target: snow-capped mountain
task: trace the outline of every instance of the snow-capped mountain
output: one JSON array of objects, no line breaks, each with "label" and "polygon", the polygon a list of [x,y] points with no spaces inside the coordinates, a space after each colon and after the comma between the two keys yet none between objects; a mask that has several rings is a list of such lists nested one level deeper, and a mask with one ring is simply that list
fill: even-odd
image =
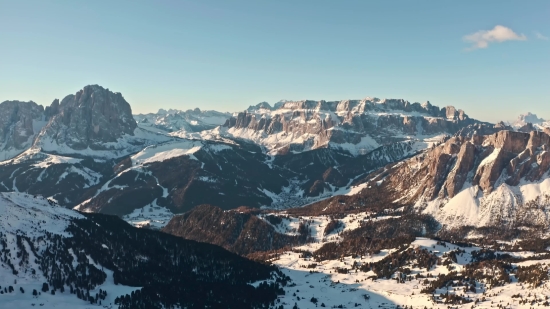
[{"label": "snow-capped mountain", "polygon": [[539,117],[535,114],[528,112],[528,113],[520,115],[515,122],[511,123],[511,126],[515,129],[519,131],[526,132],[533,130],[538,130],[542,131],[545,128],[550,127],[550,121],[545,120]]},{"label": "snow-capped mountain", "polygon": [[[550,263],[550,128],[538,127],[541,119],[528,114],[521,127],[479,122],[453,107],[443,108],[401,100],[311,101],[282,101],[272,106],[264,102],[235,114],[196,110],[160,110],[156,114],[134,115],[122,95],[93,84],[45,108],[30,102],[5,102],[0,105],[2,160],[0,167],[0,307],[86,308],[101,303],[104,307],[137,308],[229,308],[395,308],[405,306],[439,308],[470,303],[504,302],[527,306],[549,305],[544,296],[549,269],[541,263]],[[254,263],[215,246],[194,241],[210,243],[267,264]],[[162,229],[163,233],[131,227],[124,220],[135,226]],[[533,294],[516,294],[521,288]]]},{"label": "snow-capped mountain", "polygon": [[50,117],[49,121],[36,138],[33,144],[34,151],[38,149],[43,152],[70,155],[80,155],[103,158],[116,158],[133,153],[149,145],[168,140],[166,137],[138,128],[132,114],[130,105],[125,100],[120,93],[115,93],[97,85],[91,85],[85,87],[74,95],[68,95],[60,102],[56,99],[46,111]]},{"label": "snow-capped mountain", "polygon": [[517,119],[514,123],[513,122],[514,127],[520,127],[526,125],[527,123],[538,124],[545,122],[545,120],[541,118],[540,118],[535,114],[528,112],[528,113],[519,115]]},{"label": "snow-capped mountain", "polygon": [[284,104],[290,102],[294,102],[291,100],[280,100],[277,102],[272,106],[269,103],[264,101],[259,103],[255,105],[251,105],[247,110],[248,112],[252,112],[262,110],[262,109],[267,110],[276,110],[281,108]]},{"label": "snow-capped mountain", "polygon": [[[479,140],[483,134],[499,134],[510,128],[503,124],[492,125],[471,119],[462,111],[451,107],[440,108],[429,104],[410,103],[403,100],[381,100],[374,98],[352,101],[280,101],[275,108],[264,102],[235,115],[197,109],[188,111],[162,110],[154,114],[132,116],[131,107],[120,94],[93,84],[54,103],[43,111],[37,105],[18,103],[3,104],[6,111],[8,106],[34,106],[34,109],[18,108],[19,114],[11,108],[12,121],[9,128],[26,128],[24,138],[34,142],[16,158],[0,163],[0,190],[25,192],[46,196],[67,207],[77,206],[79,210],[120,215],[137,224],[151,224],[161,228],[173,213],[185,212],[200,204],[210,204],[229,209],[245,206],[254,207],[289,208],[313,203],[337,195],[355,193],[365,186],[366,175],[384,166],[418,154],[443,143],[451,133],[457,136],[451,140]],[[445,189],[452,194],[440,198],[453,198],[455,187]],[[13,140],[13,133],[5,134]],[[224,122],[223,126],[212,127]]]},{"label": "snow-capped mountain", "polygon": [[[510,228],[519,226],[530,227],[542,226],[549,227],[550,201],[550,136],[546,133],[535,131],[528,133],[509,131],[501,131],[492,135],[468,137],[456,136],[426,152],[398,163],[384,171],[370,175],[364,184],[365,188],[374,188],[383,198],[383,205],[394,208],[402,206],[413,205],[423,213],[432,215],[439,223],[448,227],[466,227],[464,226]],[[364,197],[373,190],[366,189],[359,195]],[[356,203],[362,199],[358,198],[352,203]]]},{"label": "snow-capped mountain", "polygon": [[52,153],[64,155],[81,156],[100,158],[117,158],[136,152],[149,145],[169,140],[165,135],[158,134],[139,128],[132,116],[130,105],[126,102],[120,93],[114,93],[98,85],[88,85],[73,95],[69,95],[60,101],[56,99],[45,109],[33,102],[6,101],[0,104],[0,150],[0,160],[4,161],[19,156],[19,161],[29,157],[35,156],[39,153]]},{"label": "snow-capped mountain", "polygon": [[211,129],[223,124],[228,119],[231,117],[231,113],[226,113],[210,110],[203,111],[197,108],[184,111],[169,109],[170,110],[159,109],[158,113],[141,114],[133,115],[139,127],[150,130],[168,132],[180,131],[185,132],[198,132]]},{"label": "snow-capped mountain", "polygon": [[[365,154],[381,146],[396,142],[432,139],[437,136],[453,134],[465,126],[479,122],[470,118],[462,111],[450,106],[441,109],[427,102],[423,104],[410,102],[403,100],[382,100],[375,98],[369,98],[362,100],[324,101],[286,101],[273,108],[265,102],[261,103],[231,117],[216,133],[225,137],[247,139],[265,147],[270,154],[285,154],[302,152],[320,148],[332,148],[347,152],[354,156]],[[173,135],[183,137],[208,138],[209,134],[191,135],[174,131]]]},{"label": "snow-capped mountain", "polygon": [[421,104],[398,100],[381,100],[372,97],[361,101],[320,102],[308,101],[280,101],[273,107],[264,102],[235,115],[197,109],[184,111],[160,109],[158,113],[132,116],[131,108],[121,95],[97,85],[92,85],[53,103],[37,116],[45,122],[39,133],[31,136],[32,146],[13,159],[0,163],[0,191],[26,192],[46,196],[67,207],[78,206],[80,210],[120,215],[139,225],[151,224],[159,228],[167,223],[173,213],[181,213],[201,204],[213,204],[229,210],[240,206],[284,208],[300,206],[336,195],[350,193],[361,177],[389,163],[397,162],[443,142],[448,134],[462,131],[465,135],[485,129],[492,132],[504,129],[470,119],[463,111],[450,107],[441,109],[428,103]]}]

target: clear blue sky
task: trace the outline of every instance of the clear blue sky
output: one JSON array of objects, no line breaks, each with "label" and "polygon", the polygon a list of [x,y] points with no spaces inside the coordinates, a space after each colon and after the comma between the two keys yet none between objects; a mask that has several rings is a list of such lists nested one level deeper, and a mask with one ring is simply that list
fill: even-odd
[{"label": "clear blue sky", "polygon": [[[369,96],[384,98],[401,98],[414,102],[429,101],[438,106],[454,105],[476,118],[489,121],[514,119],[518,113],[530,111],[550,120],[550,39],[550,1],[365,1],[283,0],[273,1],[251,0],[103,1],[0,0],[0,100],[31,100],[47,106],[52,100],[77,91],[87,84],[98,84],[123,94],[136,113],[155,111],[160,107],[184,109],[195,108],[237,111],[262,101],[273,103],[281,99],[308,99],[321,100],[359,99]],[[476,32],[493,30],[498,24],[514,32],[493,36],[494,32],[478,33],[470,43],[463,38]]]}]

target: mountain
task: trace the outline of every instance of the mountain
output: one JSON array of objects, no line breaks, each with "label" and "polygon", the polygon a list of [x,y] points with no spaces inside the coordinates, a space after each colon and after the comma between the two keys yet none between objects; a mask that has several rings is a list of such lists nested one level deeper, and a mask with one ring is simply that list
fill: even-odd
[{"label": "mountain", "polygon": [[0,146],[2,150],[0,159],[7,160],[19,156],[18,161],[44,153],[101,158],[117,158],[140,150],[148,145],[170,140],[167,136],[157,134],[138,128],[131,112],[131,108],[120,93],[114,93],[98,85],[88,85],[73,95],[68,95],[62,100],[55,99],[51,105],[45,108],[32,102],[7,101],[0,104],[0,118],[2,122],[0,129]]},{"label": "mountain", "polygon": [[522,126],[528,123],[537,124],[544,122],[545,122],[545,120],[541,118],[538,118],[538,116],[529,112],[528,113],[520,115],[514,124],[514,126]]},{"label": "mountain", "polygon": [[398,100],[312,101],[281,101],[272,106],[264,102],[233,115],[204,110],[159,110],[156,114],[134,115],[122,95],[93,84],[43,109],[34,103],[10,102],[1,104],[3,160],[0,167],[0,307],[86,308],[100,303],[107,308],[347,308],[437,308],[468,305],[549,306],[546,288],[550,258],[550,155],[550,129],[527,123],[519,128],[504,123],[490,124],[469,118],[464,111]]},{"label": "mountain", "polygon": [[[221,141],[177,139],[171,142],[148,147],[136,154],[119,162],[111,172],[103,172],[107,177],[88,190],[89,194],[78,203],[77,210],[120,215],[137,222],[161,220],[167,222],[172,214],[186,212],[198,205],[209,204],[218,206],[225,210],[234,209],[240,206],[282,208],[294,207],[351,190],[350,186],[355,178],[387,164],[413,154],[417,151],[410,143],[404,142],[380,148],[364,156],[355,157],[330,149],[320,149],[288,156],[271,157],[263,153],[261,147],[246,141]],[[168,209],[167,219],[152,219],[160,208]]]},{"label": "mountain", "polygon": [[280,193],[284,187],[289,186],[288,179],[294,176],[290,172],[268,164],[268,158],[257,145],[246,143],[227,143],[179,139],[172,142],[148,147],[122,161],[115,167],[116,171],[113,176],[101,185],[90,198],[79,205],[77,209],[81,210],[121,215],[129,214],[133,211],[147,205],[164,207],[175,213],[180,213],[188,210],[197,205],[208,203],[217,205],[229,209],[245,205],[258,207],[272,203],[269,194]]},{"label": "mountain", "polygon": [[160,130],[166,132],[173,132],[177,131],[190,132],[198,132],[212,129],[224,123],[227,119],[231,117],[231,114],[219,112],[211,110],[203,111],[197,108],[184,111],[170,109],[168,110],[160,109],[157,113],[141,114],[134,115],[134,118],[139,126],[144,129],[155,130]]},{"label": "mountain", "polygon": [[[535,131],[528,133],[503,130],[491,135],[476,135],[472,137],[454,136],[443,143],[408,159],[388,165],[355,180],[351,190],[310,204],[304,207],[288,209],[282,213],[286,216],[306,218],[332,216],[338,218],[350,213],[368,217],[390,215],[419,220],[418,226],[429,224],[432,235],[453,235],[460,238],[491,234],[494,239],[509,240],[520,235],[546,235],[550,224],[550,136],[546,133]],[[195,210],[183,216],[176,216],[169,222],[164,230],[178,236],[215,243],[242,254],[244,248],[246,254],[282,249],[276,242],[267,242],[261,238],[265,235],[274,235],[269,239],[279,239],[291,234],[283,232],[281,236],[273,233],[286,230],[275,224],[264,218],[275,215],[280,217],[281,213],[267,210],[256,214],[255,221],[237,219],[241,214],[237,212],[224,213],[222,218],[202,214],[195,220]],[[239,225],[242,229],[234,232],[225,225],[221,226],[216,223],[239,221],[247,222]],[[426,232],[412,233],[416,228],[401,229],[401,236],[424,236]],[[262,236],[246,237],[247,243],[240,248],[232,244],[238,242],[242,234]],[[312,235],[305,233],[302,242]],[[418,219],[418,213],[425,217]],[[256,222],[264,222],[263,227]]]},{"label": "mountain", "polygon": [[517,130],[523,132],[528,132],[532,130],[538,130],[542,131],[545,127],[550,127],[550,122],[540,118],[535,114],[529,112],[518,116],[517,120],[510,125]]},{"label": "mountain", "polygon": [[521,229],[538,231],[546,229],[550,226],[547,209],[550,205],[550,136],[546,133],[535,131],[528,133],[509,131],[501,131],[492,135],[467,137],[455,136],[444,143],[416,156],[385,168],[363,178],[363,190],[353,196],[336,197],[296,210],[296,212],[318,214],[322,208],[324,212],[347,211],[355,209],[397,209],[401,207],[412,207],[416,211],[433,216],[443,227],[449,229],[469,227],[476,228],[490,227],[508,231]]},{"label": "mountain", "polygon": [[36,135],[42,128],[46,124],[43,106],[37,104],[33,102],[5,101],[0,104],[0,161],[9,159],[23,152],[31,146]]},{"label": "mountain", "polygon": [[85,87],[74,95],[68,95],[60,102],[56,99],[49,108],[48,113],[51,118],[39,135],[34,145],[40,145],[44,151],[56,151],[61,145],[77,150],[83,150],[88,148],[94,150],[103,150],[110,149],[106,144],[115,142],[124,135],[133,135],[137,125],[131,114],[131,107],[124,99],[120,93],[114,93],[97,85],[93,85]]},{"label": "mountain", "polygon": [[222,302],[224,308],[267,308],[283,292],[282,283],[288,280],[277,268],[250,261],[216,246],[196,242],[145,229],[134,228],[117,217],[94,214],[83,214],[60,207],[50,200],[21,193],[0,193],[0,290],[0,307],[26,308],[38,304],[50,308],[64,306],[72,308],[87,308],[93,305],[116,305],[120,308],[163,308],[176,306],[182,308],[219,308]]},{"label": "mountain", "polygon": [[137,128],[137,124],[132,115],[131,107],[125,100],[120,93],[115,93],[97,85],[88,85],[73,95],[66,96],[61,102],[55,100],[45,112],[50,118],[48,122],[38,135],[33,144],[33,148],[47,153],[79,155],[102,158],[117,158],[138,151],[149,144],[153,144],[169,138]]},{"label": "mountain", "polygon": [[399,199],[401,203],[410,202],[431,214],[442,223],[451,226],[473,226],[477,227],[490,226],[498,227],[537,226],[550,226],[545,208],[550,205],[550,151],[550,138],[547,134],[535,131],[528,133],[502,131],[495,134],[470,139],[454,138],[428,154],[412,159],[390,173],[384,181],[391,185],[394,198]]},{"label": "mountain", "polygon": [[[471,120],[463,111],[448,107],[441,109],[428,103],[421,104],[398,100],[367,99],[360,101],[327,102],[323,101],[278,102],[275,108],[264,102],[244,113],[233,116],[213,111],[189,110],[185,111],[161,110],[156,114],[132,115],[130,106],[121,95],[97,85],[91,85],[52,104],[44,110],[42,117],[47,122],[35,137],[31,147],[15,158],[0,163],[0,191],[17,191],[42,195],[55,200],[61,205],[84,211],[119,215],[139,226],[163,227],[174,213],[183,213],[200,204],[214,205],[226,210],[242,207],[286,209],[312,203],[338,194],[349,194],[358,190],[362,177],[390,163],[397,162],[443,142],[452,133],[472,134],[484,130],[495,132],[505,128]],[[294,148],[302,131],[320,144]],[[270,143],[283,135],[289,137],[292,143],[281,148],[280,141]],[[256,117],[262,117],[267,123],[256,122]],[[245,130],[256,137],[243,136]],[[212,127],[223,122],[225,126]],[[327,117],[331,120],[317,122]]]},{"label": "mountain", "polygon": [[263,146],[272,154],[284,154],[301,152],[321,148],[335,148],[355,156],[367,153],[381,146],[396,142],[422,140],[455,133],[465,126],[479,122],[468,117],[464,112],[451,106],[440,108],[429,103],[411,103],[404,100],[368,98],[363,100],[323,101],[286,101],[274,109],[264,102],[232,117],[226,121],[220,134],[226,137],[247,139]]}]

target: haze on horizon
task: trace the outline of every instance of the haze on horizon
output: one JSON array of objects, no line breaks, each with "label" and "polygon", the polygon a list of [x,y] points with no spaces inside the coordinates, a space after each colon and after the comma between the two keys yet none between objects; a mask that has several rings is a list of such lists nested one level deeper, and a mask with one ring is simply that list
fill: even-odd
[{"label": "haze on horizon", "polygon": [[400,98],[413,102],[430,102],[441,107],[451,105],[464,110],[470,117],[487,121],[513,120],[521,113],[532,112],[545,119],[550,119],[550,2],[541,0],[524,3],[493,1],[458,3],[396,1],[392,2],[287,0],[267,2],[248,0],[223,1],[219,0],[184,1],[111,1],[99,0],[91,2],[26,0],[16,1],[0,0],[0,69],[0,100],[32,100],[47,107],[53,100],[75,92],[88,84],[97,84],[123,94],[135,113],[155,112],[160,108],[189,109],[196,108],[237,112],[264,100],[272,104],[282,99],[303,100],[325,100],[360,99],[369,96],[383,98]]}]

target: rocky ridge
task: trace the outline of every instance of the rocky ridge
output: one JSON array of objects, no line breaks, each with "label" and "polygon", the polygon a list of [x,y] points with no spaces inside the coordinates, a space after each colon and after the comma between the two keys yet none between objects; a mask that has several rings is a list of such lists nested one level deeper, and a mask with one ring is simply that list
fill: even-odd
[{"label": "rocky ridge", "polygon": [[[416,203],[422,196],[426,202],[436,198],[451,199],[470,184],[498,187],[497,182],[499,165],[483,168],[493,172],[484,172],[474,180],[466,180],[476,159],[467,159],[488,147],[472,142],[512,129],[503,123],[494,125],[470,119],[464,112],[453,107],[440,108],[429,104],[410,103],[404,100],[381,100],[374,98],[333,102],[319,101],[281,101],[273,107],[266,103],[261,103],[229,118],[227,114],[196,109],[187,111],[161,110],[156,114],[138,115],[139,121],[134,121],[130,107],[121,94],[93,85],[53,103],[43,111],[38,106],[36,115],[45,125],[25,135],[34,143],[18,157],[0,163],[0,191],[19,191],[46,196],[64,206],[90,212],[100,212],[139,219],[144,210],[164,209],[169,213],[183,213],[200,204],[211,204],[226,210],[246,206],[256,208],[266,207],[285,209],[313,203],[336,196],[351,198],[373,181],[380,182],[383,177],[371,176],[377,169],[388,175],[394,172],[393,165],[406,158],[429,156],[426,160],[436,165],[430,175],[434,180],[417,185],[424,191],[411,197],[395,196],[405,202]],[[440,144],[448,145],[455,140],[457,153],[442,152]],[[519,179],[532,179],[522,173],[531,168],[517,163]],[[176,128],[195,126],[182,139]],[[458,168],[449,176],[445,173],[452,170],[455,158],[459,158]],[[545,164],[545,156],[528,161],[532,165],[538,160]],[[225,119],[225,126],[208,129]],[[475,147],[463,146],[469,140]],[[17,120],[28,127],[29,121]],[[329,138],[324,146],[323,138]]]},{"label": "rocky ridge", "polygon": [[[370,207],[367,195],[374,187],[383,200],[376,202],[390,208],[396,208],[411,205],[420,211],[434,216],[441,224],[454,227],[467,226],[481,227],[486,226],[510,228],[520,226],[550,226],[548,216],[550,205],[550,136],[544,132],[534,131],[527,133],[504,130],[491,135],[467,137],[456,136],[426,152],[388,167],[368,176],[364,191],[353,197],[344,197],[339,199],[351,210],[359,203]],[[310,209],[337,207],[333,200],[321,201],[317,208],[314,204]]]},{"label": "rocky ridge", "polygon": [[365,154],[380,146],[395,142],[431,138],[435,136],[453,134],[466,126],[480,122],[469,118],[463,111],[451,106],[440,108],[427,102],[423,104],[393,99],[367,98],[363,100],[324,101],[287,101],[275,108],[264,102],[257,105],[228,119],[223,126],[225,135],[233,137],[249,139],[266,147],[270,153],[277,154],[295,153],[320,148],[336,148],[354,155]]}]

